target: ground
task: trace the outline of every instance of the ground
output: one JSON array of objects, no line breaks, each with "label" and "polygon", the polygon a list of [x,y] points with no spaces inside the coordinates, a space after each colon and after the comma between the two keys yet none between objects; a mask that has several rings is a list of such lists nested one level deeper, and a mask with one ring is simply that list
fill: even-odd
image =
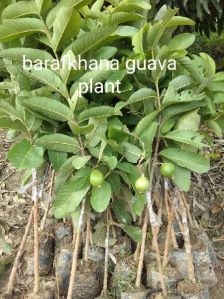
[{"label": "ground", "polygon": [[[12,260],[20,243],[32,204],[30,196],[19,193],[18,195],[18,190],[22,191],[20,187],[20,181],[22,173],[16,172],[14,168],[7,161],[6,155],[8,150],[11,145],[6,139],[5,131],[0,130],[0,298],[2,298],[2,293],[7,283],[10,270],[10,260]],[[205,230],[213,244],[218,258],[218,265],[216,272],[218,279],[218,284],[210,291],[211,299],[224,299],[224,183],[224,162],[219,159],[218,161],[213,161],[211,170],[208,175],[198,176],[194,176],[193,180],[192,189],[189,195],[189,199],[193,208],[192,214],[198,220],[200,228]],[[25,290],[27,286],[27,282],[19,281],[19,287]],[[24,298],[18,295],[16,298]]]}]

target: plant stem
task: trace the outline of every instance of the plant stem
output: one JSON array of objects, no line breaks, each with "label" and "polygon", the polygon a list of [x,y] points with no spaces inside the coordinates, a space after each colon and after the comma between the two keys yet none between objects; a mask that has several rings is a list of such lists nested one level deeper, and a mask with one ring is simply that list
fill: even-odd
[{"label": "plant stem", "polygon": [[150,220],[151,228],[153,236],[153,245],[155,249],[156,253],[156,257],[158,266],[159,273],[161,285],[163,292],[164,296],[168,295],[167,294],[166,286],[164,282],[163,272],[162,269],[162,265],[160,256],[160,252],[157,238],[158,236],[158,234],[157,233],[159,224],[156,218],[156,214],[154,213],[152,203],[151,197],[151,193],[149,190],[146,194],[147,201],[148,211],[150,218]]},{"label": "plant stem", "polygon": [[156,229],[154,228],[152,229],[153,237],[153,242],[156,253],[156,257],[158,266],[159,273],[161,286],[162,288],[163,294],[166,298],[167,295],[167,291],[166,286],[164,280],[162,266],[161,260],[159,247],[157,239]]},{"label": "plant stem", "polygon": [[171,236],[173,222],[174,216],[174,210],[172,206],[171,205],[171,210],[169,215],[169,219],[167,228],[167,232],[166,236],[164,252],[163,261],[162,267],[165,268],[167,266],[168,260],[169,249]]},{"label": "plant stem", "polygon": [[38,222],[38,200],[37,173],[36,169],[35,168],[32,174],[32,198],[34,205],[33,209],[34,229],[34,292],[36,295],[39,291],[39,241]]},{"label": "plant stem", "polygon": [[[41,227],[41,231],[43,231],[45,227],[47,218],[48,216],[49,211],[51,206],[51,202],[48,202],[47,205],[45,213],[42,220]],[[54,178],[55,180],[55,172],[53,169],[52,174],[52,176],[50,184],[50,188],[49,193],[51,199],[53,196]]]},{"label": "plant stem", "polygon": [[134,253],[134,260],[136,264],[136,266],[139,262],[139,254],[141,246],[141,243],[137,243],[136,249]]},{"label": "plant stem", "polygon": [[85,262],[88,262],[89,251],[90,239],[91,223],[90,219],[90,215],[88,213],[86,223],[86,240],[85,244],[84,259]]},{"label": "plant stem", "polygon": [[[174,215],[177,222],[180,230],[182,234],[184,230],[183,227],[183,226],[181,222],[180,218],[178,214],[177,209],[178,208],[174,207]],[[169,200],[169,201],[171,205],[170,198]]]},{"label": "plant stem", "polygon": [[188,223],[186,210],[183,204],[180,199],[181,205],[182,222],[183,228],[183,233],[185,250],[187,257],[188,275],[189,280],[194,283],[196,283],[196,281],[194,269],[192,252],[191,247],[190,237]]},{"label": "plant stem", "polygon": [[14,264],[12,268],[8,283],[7,288],[7,294],[10,295],[11,295],[13,291],[13,287],[15,278],[19,264],[19,263],[24,252],[25,247],[28,236],[32,225],[33,219],[33,209],[32,207],[28,220],[23,237],[15,259]]},{"label": "plant stem", "polygon": [[[112,223],[113,222],[113,218],[110,207],[108,210],[108,214],[110,222]],[[111,225],[112,234],[115,239],[116,239],[116,233],[114,225]]]},{"label": "plant stem", "polygon": [[[166,208],[168,219],[170,216],[169,201],[171,201],[167,199],[169,198],[168,192],[169,188],[168,182],[165,178],[164,183],[164,193]],[[178,249],[178,245],[177,243],[175,234],[174,229],[172,224],[171,229],[171,234],[172,244],[175,249]],[[175,208],[176,207],[172,206],[173,210],[173,213],[175,213]]]},{"label": "plant stem", "polygon": [[107,296],[107,292],[108,276],[108,272],[109,256],[109,232],[108,215],[108,210],[107,213],[107,227],[105,243],[105,257],[104,268],[104,272],[103,289],[101,295],[102,296]]},{"label": "plant stem", "polygon": [[83,222],[84,213],[85,209],[85,199],[83,199],[82,204],[79,220],[79,221],[76,234],[75,235],[75,246],[73,254],[73,257],[72,266],[70,279],[68,292],[67,297],[67,299],[72,299],[73,290],[75,282],[76,273],[77,267],[77,262],[79,249],[81,234],[81,230]]},{"label": "plant stem", "polygon": [[138,266],[136,279],[135,286],[138,288],[140,288],[141,284],[141,278],[143,267],[144,259],[145,243],[147,234],[148,218],[148,213],[146,209],[145,210],[145,214],[142,229],[142,240],[139,258],[138,262]]},{"label": "plant stem", "polygon": [[187,214],[190,225],[192,227],[194,226],[192,218],[190,213],[189,206],[187,202],[183,192],[180,192],[180,193],[182,200],[183,203],[186,209]]},{"label": "plant stem", "polygon": [[[161,200],[159,204],[158,214],[157,219],[158,217],[158,223],[161,223],[162,213],[163,201]],[[158,225],[156,233],[157,233],[158,236],[160,229],[160,225]]]}]

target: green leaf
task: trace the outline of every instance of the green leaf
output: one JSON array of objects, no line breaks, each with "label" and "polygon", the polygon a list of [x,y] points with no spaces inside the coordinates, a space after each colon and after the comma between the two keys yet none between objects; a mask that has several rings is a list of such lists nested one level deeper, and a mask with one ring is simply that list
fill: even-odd
[{"label": "green leaf", "polygon": [[144,133],[140,136],[140,140],[144,143],[144,149],[146,153],[146,157],[151,155],[152,151],[152,145],[154,140],[156,136],[158,125],[158,123],[156,122],[152,122],[149,128],[143,132]]},{"label": "green leaf", "polygon": [[80,28],[81,17],[80,16],[78,12],[74,10],[69,7],[63,7],[59,9],[59,10],[53,25],[53,33],[52,37],[51,42],[55,51],[60,48],[64,46],[66,42],[71,41],[71,39],[76,37],[79,32]]},{"label": "green leaf", "polygon": [[75,186],[76,190],[80,190],[84,188],[84,187],[89,185],[90,184],[89,179],[90,181],[90,174],[92,170],[90,167],[84,167],[86,168],[82,168],[76,172],[75,176],[71,178],[70,182]]},{"label": "green leaf", "polygon": [[120,193],[121,184],[120,177],[117,173],[113,172],[108,176],[107,180],[111,186],[112,192],[115,196],[119,195]]},{"label": "green leaf", "polygon": [[18,19],[14,19],[5,21],[5,22],[0,25],[0,42],[7,42],[11,40],[23,37],[38,32],[45,32],[45,28],[43,23],[41,20],[33,18],[20,18]]},{"label": "green leaf", "polygon": [[180,75],[176,77],[169,82],[169,86],[172,86],[174,89],[174,91],[177,91],[181,89],[189,86],[194,82],[192,78],[190,76],[186,75]]},{"label": "green leaf", "polygon": [[74,168],[78,170],[82,168],[91,158],[91,156],[85,156],[81,157],[82,156],[78,157],[74,157],[73,161],[72,159],[72,164]]},{"label": "green leaf", "polygon": [[148,26],[149,25],[145,25],[145,26],[141,28],[138,32],[133,35],[132,40],[132,44],[134,48],[135,49],[133,49],[135,53],[140,59],[144,59],[145,57],[143,45],[143,41],[144,33],[146,30]]},{"label": "green leaf", "polygon": [[27,111],[25,111],[25,123],[27,128],[31,133],[35,133],[41,126],[42,124],[42,120],[37,117],[31,113],[30,113]]},{"label": "green leaf", "polygon": [[222,133],[222,129],[219,125],[215,120],[208,120],[206,123],[207,127],[213,131],[218,138],[222,138],[223,134]]},{"label": "green leaf", "polygon": [[72,212],[77,208],[82,200],[86,195],[90,187],[89,178],[91,172],[91,168],[82,168],[66,183],[58,189],[54,203],[54,214],[56,218],[62,218],[69,215]]},{"label": "green leaf", "polygon": [[[115,84],[122,81],[126,75],[126,70],[118,70],[111,72],[108,78],[107,79],[105,84],[108,84],[109,83],[114,85]],[[108,92],[113,93],[113,86],[111,85],[112,86],[108,86],[107,91]],[[117,106],[118,102],[115,106],[116,108]]]},{"label": "green leaf", "polygon": [[70,90],[70,94],[73,95],[78,91],[80,92],[83,90],[81,89],[80,88],[80,83],[85,82],[85,83],[89,88],[90,84],[94,86],[96,83],[105,81],[111,74],[112,72],[112,70],[102,69],[98,69],[100,70],[95,70],[87,72],[76,81],[75,82],[72,86]]},{"label": "green leaf", "polygon": [[215,93],[214,99],[214,103],[217,104],[224,104],[224,94],[222,93],[217,93],[216,95]]},{"label": "green leaf", "polygon": [[181,167],[177,165],[175,165],[175,172],[173,178],[174,183],[179,187],[181,191],[188,192],[190,190],[191,176],[191,171],[188,169]]},{"label": "green leaf", "polygon": [[136,1],[134,0],[122,0],[119,4],[113,11],[113,12],[122,11],[130,11],[141,10],[141,9],[145,10],[149,10],[151,7],[151,6],[147,1],[141,0]]},{"label": "green leaf", "polygon": [[70,120],[68,123],[74,135],[79,135],[88,133],[94,128],[93,125],[93,124],[88,125],[84,126],[80,126],[78,125],[73,121],[71,122]]},{"label": "green leaf", "polygon": [[185,103],[174,104],[170,106],[165,108],[162,113],[162,118],[163,122],[164,122],[172,117],[182,113],[197,109],[197,108],[206,106],[207,105],[203,102],[199,101],[193,101],[195,102]]},{"label": "green leaf", "polygon": [[1,19],[13,19],[30,15],[37,14],[38,14],[37,8],[34,2],[32,1],[18,1],[20,2],[13,3],[6,7],[2,13],[1,17],[3,18]]},{"label": "green leaf", "polygon": [[108,127],[108,133],[107,135],[108,139],[112,139],[116,141],[119,145],[119,143],[124,141],[128,141],[129,137],[129,136],[122,127],[117,128],[115,124],[115,127],[111,126]]},{"label": "green leaf", "polygon": [[177,93],[176,93],[174,88],[173,86],[169,84],[168,88],[167,89],[164,94],[162,102],[162,109],[164,109],[166,107],[173,105],[174,103],[178,103],[179,101],[179,97]]},{"label": "green leaf", "polygon": [[91,8],[92,11],[100,11],[102,8],[104,4],[104,0],[98,0],[94,1],[94,2]]},{"label": "green leaf", "polygon": [[154,90],[149,88],[142,88],[132,94],[126,103],[128,105],[130,105],[136,103],[140,101],[150,100],[154,100],[156,98],[156,94]]},{"label": "green leaf", "polygon": [[118,162],[116,157],[114,156],[108,156],[104,155],[102,161],[106,163],[109,167],[110,171],[111,170],[115,169]]},{"label": "green leaf", "polygon": [[200,69],[199,67],[198,69],[198,65],[195,64],[195,61],[192,61],[189,57],[185,56],[180,56],[176,57],[176,60],[179,65],[180,66],[186,69],[192,77],[196,82],[203,82],[205,78],[204,77]]},{"label": "green leaf", "polygon": [[1,117],[2,116],[10,116],[11,120],[13,120],[20,119],[20,115],[19,114],[14,107],[7,102],[3,100],[0,100],[0,113],[2,113]]},{"label": "green leaf", "polygon": [[104,20],[105,25],[119,25],[119,24],[131,22],[140,20],[144,20],[146,18],[140,14],[131,12],[115,12],[115,13],[108,15],[107,14]]},{"label": "green leaf", "polygon": [[50,8],[52,4],[52,0],[34,0],[38,9],[39,13],[42,14],[44,13]]},{"label": "green leaf", "polygon": [[127,177],[133,186],[134,186],[137,179],[140,175],[139,173],[133,164],[126,162],[122,163],[118,163],[117,168],[118,169],[123,170],[121,171],[127,173]]},{"label": "green leaf", "polygon": [[127,225],[123,227],[123,229],[131,238],[133,240],[136,242],[140,243],[141,241],[142,236],[142,232],[141,228],[136,226]]},{"label": "green leaf", "polygon": [[130,225],[132,221],[132,217],[131,216],[126,210],[126,205],[124,201],[120,200],[114,200],[112,204],[113,212],[114,212],[116,217],[120,224],[121,223]]},{"label": "green leaf", "polygon": [[177,9],[168,9],[166,12],[163,20],[160,20],[156,23],[150,26],[149,29],[147,36],[147,43],[150,48],[155,48],[158,44],[169,22],[176,13],[177,11]]},{"label": "green leaf", "polygon": [[27,133],[27,129],[25,125],[20,121],[16,120],[12,121],[12,119],[8,116],[1,116],[0,114],[0,128],[11,129],[13,129],[17,131]]},{"label": "green leaf", "polygon": [[73,137],[72,137],[58,133],[53,134],[45,135],[41,137],[36,139],[35,142],[36,145],[44,147],[44,148],[56,151],[72,153],[79,153],[80,151],[80,149],[78,141]]},{"label": "green leaf", "polygon": [[72,162],[75,157],[76,156],[72,156],[63,163],[57,173],[55,181],[55,190],[57,191],[60,187],[64,185],[64,184],[68,178],[73,172],[74,170],[74,166],[73,168]]},{"label": "green leaf", "polygon": [[114,56],[118,50],[116,47],[106,46],[107,47],[103,47],[97,50],[95,54],[94,52],[94,59],[98,60],[107,59],[107,60]]},{"label": "green leaf", "polygon": [[73,72],[73,70],[70,65],[70,62],[76,60],[75,56],[71,50],[69,50],[65,55],[61,56],[61,64],[64,66],[60,68],[60,76],[65,84],[68,82],[70,77]]},{"label": "green leaf", "polygon": [[224,81],[224,72],[217,72],[213,81],[216,82]]},{"label": "green leaf", "polygon": [[30,73],[27,73],[32,77],[36,79],[46,85],[52,88],[66,98],[68,97],[68,94],[66,86],[61,79],[56,73],[49,69],[41,68],[40,70],[32,69]]},{"label": "green leaf", "polygon": [[204,65],[206,73],[205,72],[206,77],[211,78],[209,77],[214,78],[215,76],[216,70],[216,66],[215,62],[212,58],[212,57],[205,53],[200,53],[200,55],[202,58],[204,62]]},{"label": "green leaf", "polygon": [[201,149],[207,145],[203,143],[198,140],[199,136],[203,138],[203,136],[196,132],[192,130],[174,130],[165,135],[165,138],[178,142],[186,144],[191,145],[200,149]]},{"label": "green leaf", "polygon": [[182,34],[176,35],[176,36],[172,38],[168,45],[171,51],[176,51],[186,49],[192,45],[194,43],[195,39],[195,35],[188,33],[184,33]]},{"label": "green leaf", "polygon": [[101,187],[98,187],[100,188],[94,187],[92,190],[91,199],[91,205],[93,209],[97,212],[102,212],[106,210],[109,204],[111,196],[111,187],[109,183],[105,181],[104,181]]},{"label": "green leaf", "polygon": [[27,169],[38,168],[43,162],[43,148],[31,145],[28,141],[27,139],[23,139],[12,147],[7,156],[7,159],[18,169]]},{"label": "green leaf", "polygon": [[137,28],[136,28],[132,26],[119,26],[116,31],[111,34],[111,36],[120,37],[132,37],[138,32]]},{"label": "green leaf", "polygon": [[144,131],[148,129],[148,128],[155,119],[157,117],[158,113],[158,111],[155,111],[151,113],[142,118],[137,125],[134,131],[134,133],[136,136],[140,136]]},{"label": "green leaf", "polygon": [[117,113],[116,113],[114,108],[109,106],[98,106],[96,107],[90,108],[80,113],[79,118],[79,122],[81,122],[87,120],[92,117],[92,118],[96,117],[94,118],[101,117],[99,118],[112,116],[115,115],[119,114]]},{"label": "green leaf", "polygon": [[139,216],[141,216],[142,213],[146,203],[146,196],[145,194],[141,194],[136,192],[135,196],[135,200],[133,206],[134,212]]},{"label": "green leaf", "polygon": [[182,167],[186,168],[194,172],[201,173],[205,173],[209,171],[210,167],[208,159],[198,154],[193,152],[189,152],[185,150],[177,148],[168,148],[163,150],[158,154],[174,162],[178,165]]},{"label": "green leaf", "polygon": [[31,97],[33,98],[26,99],[20,98],[22,105],[29,109],[29,110],[40,113],[44,116],[50,119],[64,122],[65,121],[72,121],[73,119],[73,114],[72,112],[67,106],[56,100],[45,97]]},{"label": "green leaf", "polygon": [[217,92],[224,93],[224,85],[222,81],[213,81],[209,86],[209,90],[213,92]]},{"label": "green leaf", "polygon": [[86,139],[85,148],[86,146],[90,147],[94,147],[101,142],[101,141],[105,136],[107,129],[107,122],[106,118],[91,118],[89,122],[89,125],[93,125],[93,129],[89,132],[91,133],[86,134]]},{"label": "green leaf", "polygon": [[60,9],[64,7],[70,8],[71,11],[73,7],[76,11],[77,10],[86,5],[90,3],[92,1],[90,0],[61,0],[49,13],[46,20],[47,25],[50,29],[52,27],[55,20],[57,16]]},{"label": "green leaf", "polygon": [[53,58],[51,54],[43,50],[28,48],[24,48],[26,47],[22,48],[12,48],[4,49],[0,51],[0,57],[9,59],[14,60],[23,61],[23,57],[24,58],[31,60],[32,62],[36,60],[37,59],[39,59],[44,62],[47,60],[53,60]]},{"label": "green leaf", "polygon": [[194,26],[195,24],[196,23],[192,20],[188,18],[180,16],[174,16],[168,21],[167,26],[168,27],[185,26]]},{"label": "green leaf", "polygon": [[68,182],[65,186],[60,189],[55,199],[54,204],[54,216],[59,219],[68,216],[78,207],[80,203],[86,195],[89,189],[89,186],[88,186],[81,190],[76,191],[76,188],[74,187],[74,183]]},{"label": "green leaf", "polygon": [[48,150],[48,154],[49,158],[50,161],[53,166],[54,170],[58,171],[60,168],[64,163],[67,159],[67,153],[54,151],[50,150]]},{"label": "green leaf", "polygon": [[110,34],[115,31],[117,27],[115,26],[105,26],[100,28],[94,29],[81,35],[65,49],[65,53],[70,50],[72,50],[75,55],[82,55],[100,44],[109,37]]},{"label": "green leaf", "polygon": [[165,134],[169,132],[174,126],[177,120],[177,116],[176,118],[175,116],[171,118],[164,122],[164,123],[161,128],[160,132],[161,134]]},{"label": "green leaf", "polygon": [[186,113],[180,117],[175,127],[176,130],[192,130],[196,131],[199,129],[200,125],[201,117],[198,113],[198,109],[191,111],[187,113]]},{"label": "green leaf", "polygon": [[132,163],[137,163],[137,162],[140,158],[142,154],[143,154],[141,149],[138,147],[130,143],[126,142],[122,142],[121,145],[124,146],[124,156],[127,160],[128,161]]}]

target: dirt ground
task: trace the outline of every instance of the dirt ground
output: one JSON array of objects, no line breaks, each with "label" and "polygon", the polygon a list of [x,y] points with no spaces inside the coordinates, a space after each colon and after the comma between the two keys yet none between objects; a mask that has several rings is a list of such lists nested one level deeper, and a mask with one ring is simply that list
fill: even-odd
[{"label": "dirt ground", "polygon": [[[7,162],[7,152],[11,144],[5,139],[5,132],[0,129],[0,299],[7,283],[10,270],[10,261],[12,261],[21,240],[31,207],[31,198],[27,195],[18,192],[20,185],[21,173],[15,171],[14,167]],[[218,265],[216,272],[218,279],[218,284],[210,291],[211,299],[224,299],[224,160],[212,162],[212,169],[208,174],[201,176],[194,176],[193,179],[192,189],[189,195],[189,200],[193,208],[192,213],[197,220],[201,229],[205,230],[214,246],[218,260]],[[28,287],[25,282],[19,280],[19,284],[24,290]],[[18,296],[17,298],[22,298]]]},{"label": "dirt ground", "polygon": [[17,172],[14,167],[7,162],[7,152],[10,146],[9,142],[5,138],[5,132],[0,129],[0,292],[3,290],[7,282],[10,271],[10,264],[7,263],[14,259],[13,258],[18,247],[20,243],[24,232],[24,228],[26,224],[31,207],[31,199],[21,193],[22,194],[18,194],[18,190],[20,189],[20,185],[21,173]]}]

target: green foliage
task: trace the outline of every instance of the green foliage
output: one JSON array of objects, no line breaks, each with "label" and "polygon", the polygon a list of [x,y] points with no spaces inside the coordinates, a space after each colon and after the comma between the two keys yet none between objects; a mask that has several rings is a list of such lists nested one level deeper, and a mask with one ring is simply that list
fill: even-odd
[{"label": "green foliage", "polygon": [[217,32],[221,33],[223,29],[224,17],[224,5],[223,1],[209,0],[204,0],[200,1],[196,0],[187,0],[183,1],[173,0],[156,0],[152,2],[156,5],[156,10],[159,10],[163,5],[167,5],[173,7],[179,7],[179,15],[184,15],[191,18],[191,19],[195,20],[196,24],[196,30],[201,33],[205,33],[208,37],[211,32]]},{"label": "green foliage", "polygon": [[91,200],[91,205],[93,209],[97,212],[102,212],[106,210],[109,204],[111,196],[111,187],[109,183],[107,182],[103,182],[102,186],[98,187],[93,187],[93,188],[90,200]]},{"label": "green foliage", "polygon": [[223,32],[220,36],[216,33],[214,33],[209,36],[209,38],[203,35],[201,35],[197,34],[195,43],[190,47],[190,51],[192,54],[196,54],[196,55],[201,52],[204,52],[208,54],[215,60],[217,67],[217,69],[221,71],[222,70],[224,69],[224,64],[223,60],[224,54],[224,36]]},{"label": "green foliage", "polygon": [[41,147],[37,147],[33,146],[25,139],[23,139],[12,147],[7,157],[10,162],[14,164],[14,166],[18,169],[30,169],[39,167],[42,164],[43,160],[43,150]]},{"label": "green foliage", "polygon": [[[141,229],[135,225],[145,206],[146,196],[137,192],[135,182],[141,175],[145,175],[150,183],[148,190],[152,190],[155,178],[149,178],[153,156],[160,162],[173,162],[176,170],[172,180],[182,190],[189,191],[191,172],[203,173],[209,171],[209,162],[204,156],[203,150],[207,145],[205,134],[212,131],[219,137],[223,134],[223,117],[224,73],[216,73],[216,65],[208,54],[190,55],[188,49],[194,41],[194,35],[187,33],[174,36],[173,32],[180,26],[191,26],[195,23],[189,18],[177,16],[177,10],[164,7],[150,23],[145,16],[150,8],[148,1],[118,1],[104,6],[104,1],[93,2],[85,0],[73,1],[63,0],[53,5],[51,1],[30,1],[27,8],[22,1],[12,3],[3,10],[0,28],[0,58],[2,82],[0,84],[0,127],[18,131],[22,139],[9,151],[8,158],[18,169],[31,169],[40,167],[45,158],[56,171],[55,189],[57,194],[53,204],[55,218],[71,217],[75,223],[80,212],[81,202],[85,199],[89,207],[96,213],[102,213],[110,207],[119,226],[136,241],[141,240]],[[77,89],[80,82],[90,84],[91,78],[95,82],[110,82],[121,81],[121,93],[109,92],[102,94],[93,93],[79,94]],[[98,62],[98,70],[72,69],[62,68],[62,61],[67,53],[72,60],[79,55],[88,61],[94,57]],[[53,69],[47,64],[42,69],[33,67],[29,70],[23,70],[23,55],[32,61],[39,59],[40,63],[53,58],[60,67]],[[137,69],[132,73],[128,73],[125,67],[126,62],[132,59],[142,67],[146,56],[148,60],[155,59],[157,68],[141,70]],[[93,169],[98,169],[103,175],[104,180],[101,186],[93,187],[90,183],[90,174]],[[100,69],[100,59],[104,59],[111,64],[113,59],[119,60],[119,70],[110,70]],[[95,231],[93,239],[102,244],[105,237],[105,224],[100,221],[97,225],[102,235]],[[167,62],[170,58],[177,62],[177,69],[167,69]],[[162,70],[158,64],[163,63],[166,67]]]}]

